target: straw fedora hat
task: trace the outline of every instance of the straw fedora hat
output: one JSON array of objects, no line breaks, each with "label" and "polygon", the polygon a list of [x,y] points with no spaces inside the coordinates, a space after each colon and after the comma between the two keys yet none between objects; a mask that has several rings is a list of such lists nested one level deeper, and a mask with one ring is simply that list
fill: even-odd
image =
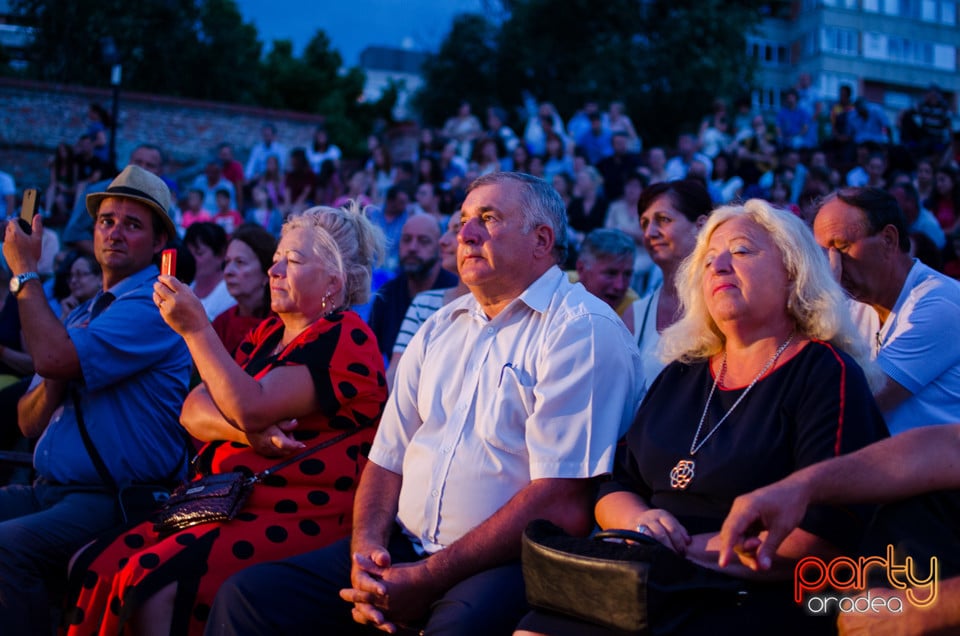
[{"label": "straw fedora hat", "polygon": [[118,197],[140,201],[159,216],[168,235],[168,240],[177,236],[176,230],[168,212],[171,205],[170,189],[164,181],[157,176],[135,165],[128,165],[110,184],[104,192],[91,193],[86,196],[86,207],[89,214],[95,219],[102,200],[109,197]]}]

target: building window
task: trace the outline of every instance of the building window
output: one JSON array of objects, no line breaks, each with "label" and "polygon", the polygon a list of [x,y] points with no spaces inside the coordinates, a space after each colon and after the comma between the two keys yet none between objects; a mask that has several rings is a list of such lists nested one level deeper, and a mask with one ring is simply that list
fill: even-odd
[{"label": "building window", "polygon": [[956,67],[956,47],[949,45],[937,44],[926,41],[904,38],[882,33],[866,32],[863,37],[863,57],[867,59],[886,61],[913,66],[950,71],[954,71]]},{"label": "building window", "polygon": [[823,52],[834,53],[844,55],[856,55],[859,53],[858,48],[858,34],[855,30],[830,27],[825,27],[821,29],[821,49]]},{"label": "building window", "polygon": [[951,1],[940,2],[940,23],[952,26],[956,24],[956,3]]},{"label": "building window", "polygon": [[748,55],[755,60],[762,66],[781,66],[790,64],[789,51],[786,46],[771,40],[765,40],[757,38],[747,38],[747,49]]}]

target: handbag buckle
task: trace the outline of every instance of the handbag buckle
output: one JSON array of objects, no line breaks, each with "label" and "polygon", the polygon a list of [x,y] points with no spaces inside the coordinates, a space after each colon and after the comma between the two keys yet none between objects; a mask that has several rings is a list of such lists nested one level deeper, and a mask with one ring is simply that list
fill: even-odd
[{"label": "handbag buckle", "polygon": [[736,597],[735,606],[740,607],[744,605],[749,599],[750,594],[748,590],[743,589],[737,590]]}]

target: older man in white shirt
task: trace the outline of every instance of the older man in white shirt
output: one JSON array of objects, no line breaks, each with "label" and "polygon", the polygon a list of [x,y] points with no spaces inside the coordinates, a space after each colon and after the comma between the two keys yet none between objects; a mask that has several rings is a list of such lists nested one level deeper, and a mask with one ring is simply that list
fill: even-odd
[{"label": "older man in white shirt", "polygon": [[474,181],[462,207],[458,251],[459,272],[472,293],[444,306],[423,325],[408,346],[358,490],[352,541],[283,562],[247,570],[224,585],[212,611],[207,633],[369,633],[367,624],[388,631],[413,624],[432,634],[509,634],[526,609],[519,559],[521,530],[533,519],[546,518],[574,533],[587,534],[592,527],[593,480],[611,470],[615,444],[634,416],[642,384],[639,355],[621,321],[610,307],[569,280],[556,264],[564,259],[566,224],[563,202],[545,181],[526,175],[500,172]]}]

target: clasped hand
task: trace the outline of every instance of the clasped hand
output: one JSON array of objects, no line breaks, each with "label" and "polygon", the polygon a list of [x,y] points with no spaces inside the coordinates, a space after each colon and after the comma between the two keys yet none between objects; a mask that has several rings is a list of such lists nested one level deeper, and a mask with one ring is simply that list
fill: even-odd
[{"label": "clasped hand", "polygon": [[355,605],[351,614],[357,623],[373,625],[382,631],[393,634],[399,627],[424,618],[439,591],[434,589],[424,561],[393,565],[389,553],[380,546],[363,553],[357,552],[352,555],[351,578],[351,588],[340,590],[340,598]]}]

